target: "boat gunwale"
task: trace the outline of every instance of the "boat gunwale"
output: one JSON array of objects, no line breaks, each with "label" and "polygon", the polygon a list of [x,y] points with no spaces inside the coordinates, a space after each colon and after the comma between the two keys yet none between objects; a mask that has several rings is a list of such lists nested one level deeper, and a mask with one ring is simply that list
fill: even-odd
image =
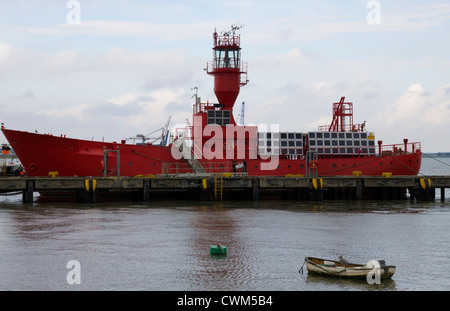
[{"label": "boat gunwale", "polygon": [[[339,277],[354,278],[364,278],[368,276],[366,275],[374,269],[365,265],[352,263],[344,264],[338,261],[314,257],[305,257],[305,262],[307,266],[308,272],[322,275]],[[396,266],[391,265],[387,265],[380,268],[381,274],[381,278],[384,279],[391,278],[395,274]],[[340,267],[344,270],[338,271],[327,270],[327,268],[332,268],[333,266],[324,264],[325,261],[334,263],[334,267]],[[311,269],[310,265],[315,268],[317,269]],[[389,271],[393,269],[393,272],[389,272]],[[353,272],[358,274],[350,274]],[[319,263],[321,260],[323,263]]]}]

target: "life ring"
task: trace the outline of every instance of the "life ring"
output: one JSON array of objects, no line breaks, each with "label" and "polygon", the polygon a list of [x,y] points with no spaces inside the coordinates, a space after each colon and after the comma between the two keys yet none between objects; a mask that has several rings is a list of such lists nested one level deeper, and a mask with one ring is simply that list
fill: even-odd
[{"label": "life ring", "polygon": [[318,168],[318,162],[319,161],[313,160],[309,162],[309,168],[313,170],[319,169]]}]

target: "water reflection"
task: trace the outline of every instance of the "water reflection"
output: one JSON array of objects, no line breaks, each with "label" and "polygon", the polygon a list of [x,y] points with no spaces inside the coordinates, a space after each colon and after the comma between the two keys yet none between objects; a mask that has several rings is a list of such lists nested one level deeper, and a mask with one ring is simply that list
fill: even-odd
[{"label": "water reflection", "polygon": [[[0,209],[0,289],[62,289],[73,290],[65,281],[67,260],[79,259],[84,272],[80,289],[95,290],[135,290],[363,290],[449,289],[450,272],[447,266],[450,238],[445,234],[450,218],[450,211],[444,202],[417,203],[408,201],[337,201],[306,202],[280,201],[186,202],[108,203],[85,205],[54,203],[27,205],[4,203]],[[385,259],[387,264],[397,265],[398,270],[392,280],[383,280],[381,285],[370,285],[363,281],[330,278],[297,273],[306,255],[324,258],[336,258],[342,254],[348,261],[365,263],[372,259]],[[228,255],[222,258],[209,255],[209,246],[218,243],[228,247]]]},{"label": "water reflection", "polygon": [[[215,203],[206,205],[196,210],[195,215],[190,222],[190,232],[188,244],[191,250],[190,264],[188,268],[192,272],[187,276],[192,290],[207,290],[236,288],[247,289],[251,286],[248,282],[254,280],[258,273],[254,266],[259,261],[255,257],[257,244],[252,242],[246,234],[244,226],[248,228],[253,226],[252,220],[249,216],[246,209],[227,208],[227,203]],[[216,245],[219,243],[227,247],[227,256],[210,256],[209,251],[210,245]]]},{"label": "water reflection", "polygon": [[365,291],[380,290],[396,290],[396,285],[394,279],[385,279],[381,280],[380,284],[370,284],[364,279],[355,279],[345,278],[331,277],[323,276],[315,274],[308,274],[304,276],[305,282],[309,290],[321,290],[325,286],[330,290],[361,290]]}]

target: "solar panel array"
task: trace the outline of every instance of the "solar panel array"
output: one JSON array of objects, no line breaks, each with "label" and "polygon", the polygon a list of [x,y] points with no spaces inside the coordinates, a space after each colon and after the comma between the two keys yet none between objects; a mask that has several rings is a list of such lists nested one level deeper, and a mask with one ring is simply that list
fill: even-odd
[{"label": "solar panel array", "polygon": [[258,154],[263,155],[277,155],[300,156],[304,156],[304,146],[307,137],[309,142],[309,150],[315,151],[320,155],[372,155],[376,153],[375,142],[375,135],[371,132],[310,132],[306,133],[288,132],[272,133],[274,132],[258,132]]},{"label": "solar panel array", "polygon": [[230,124],[230,118],[231,112],[228,110],[211,110],[207,112],[207,124],[216,124],[221,126]]},{"label": "solar panel array", "polygon": [[309,149],[315,151],[319,154],[328,155],[356,155],[360,154],[365,155],[370,155],[375,154],[375,138],[373,133],[363,132],[308,132],[309,140]]},{"label": "solar panel array", "polygon": [[303,155],[303,136],[307,134],[304,133],[288,132],[275,133],[271,132],[258,132],[258,153],[261,155],[285,155],[296,156]]}]

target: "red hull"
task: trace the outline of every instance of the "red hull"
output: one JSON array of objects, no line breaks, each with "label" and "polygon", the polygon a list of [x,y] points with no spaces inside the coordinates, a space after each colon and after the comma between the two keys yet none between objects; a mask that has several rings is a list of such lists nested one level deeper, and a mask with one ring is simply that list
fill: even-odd
[{"label": "red hull", "polygon": [[[20,160],[28,176],[48,176],[53,172],[57,172],[58,176],[103,176],[104,170],[104,150],[120,150],[120,176],[132,176],[152,174],[179,173],[193,173],[184,160],[177,160],[172,157],[171,148],[155,145],[137,145],[81,140],[42,134],[38,134],[21,131],[11,130],[3,128],[3,133]],[[362,175],[381,175],[385,172],[389,172],[395,175],[417,175],[421,165],[421,153],[419,149],[412,153],[402,153],[386,152],[381,156],[339,157],[319,158],[318,176],[324,176],[353,175],[354,172],[360,171]],[[301,174],[306,175],[306,159],[286,159],[280,158],[277,166],[270,170],[262,170],[267,162],[260,159],[252,159],[246,160],[246,170],[249,176],[280,176]],[[232,160],[214,160],[207,163],[200,161],[207,171],[215,173],[226,172],[232,172]],[[116,165],[117,156],[112,152],[109,156],[109,169]],[[170,163],[172,168],[180,168],[180,170],[169,172],[163,168],[165,163]]]},{"label": "red hull", "polygon": [[[57,172],[59,176],[102,176],[104,169],[104,150],[116,150],[120,147],[120,167],[122,176],[135,176],[141,174],[159,174],[162,170],[162,163],[174,161],[171,155],[170,148],[166,147],[147,145],[132,145],[73,139],[49,135],[3,129],[3,133],[16,153],[24,168],[28,176],[49,176],[49,172]],[[116,161],[116,155],[111,153],[109,161],[111,168]]]}]

